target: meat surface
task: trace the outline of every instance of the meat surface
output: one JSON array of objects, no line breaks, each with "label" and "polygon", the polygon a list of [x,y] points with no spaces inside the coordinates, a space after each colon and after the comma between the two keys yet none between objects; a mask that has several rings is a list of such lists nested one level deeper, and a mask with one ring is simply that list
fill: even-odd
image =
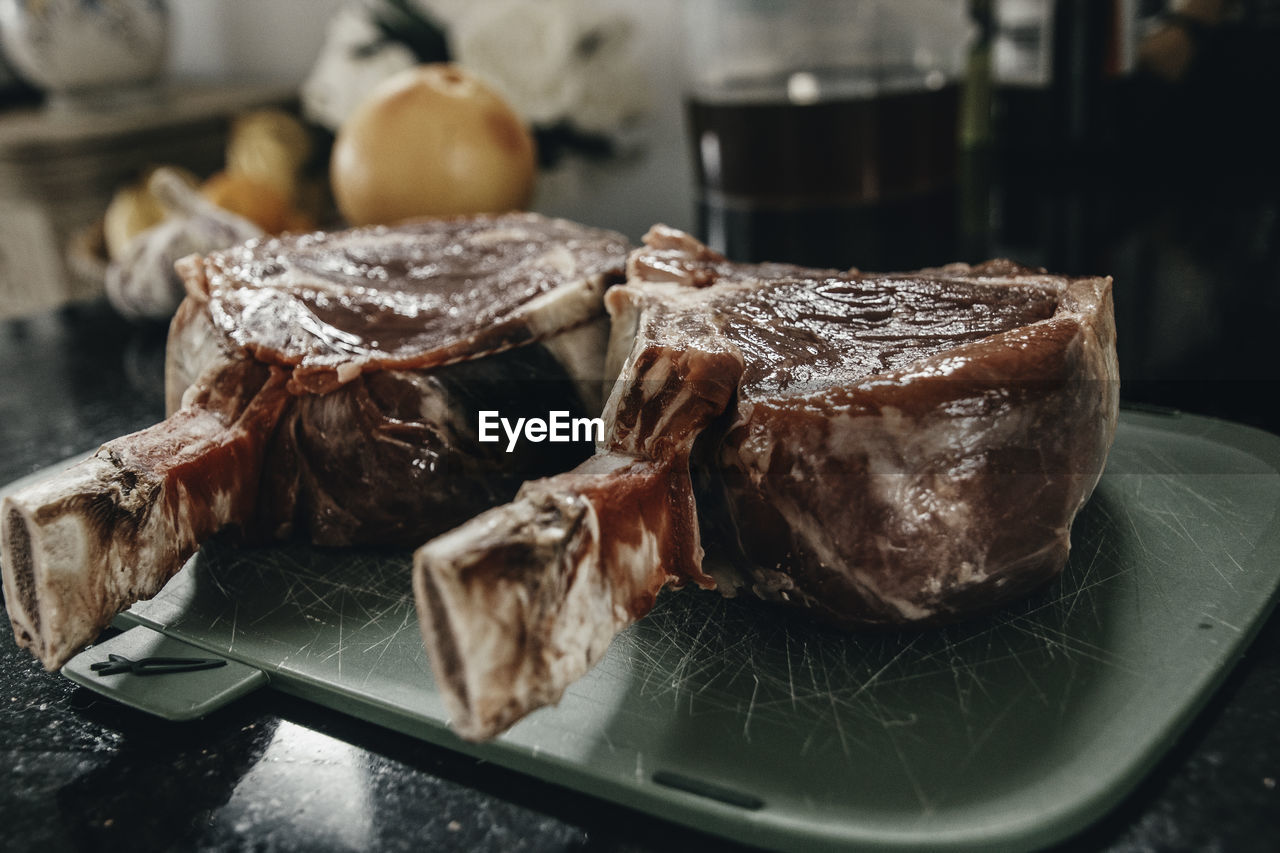
[{"label": "meat surface", "polygon": [[205,316],[223,340],[263,362],[289,367],[293,390],[329,391],[365,372],[383,369],[424,369],[470,359],[544,339],[601,314],[600,301],[605,286],[621,276],[620,261],[630,247],[621,235],[531,213],[428,221],[393,228],[377,227],[253,242],[182,264],[188,292],[206,304]]},{"label": "meat surface", "polygon": [[495,408],[510,416],[545,416],[552,409],[596,414],[606,334],[601,295],[622,276],[628,244],[621,235],[530,214],[507,214],[264,240],[180,264],[189,293],[171,323],[166,380],[169,417],[158,425],[110,442],[83,464],[6,498],[0,511],[5,599],[17,640],[53,670],[94,637],[120,609],[159,590],[208,535],[235,526],[250,540],[299,535],[328,546],[361,543],[415,545],[510,497],[523,480],[569,469],[589,454],[589,446],[562,444],[507,448],[477,440],[477,411]]},{"label": "meat surface", "polygon": [[[527,484],[512,504],[494,509],[421,547],[415,556],[415,588],[424,634],[457,731],[473,740],[491,737],[531,710],[557,700],[567,686],[599,659],[615,632],[648,612],[662,587],[691,582],[732,594],[742,589],[844,626],[940,622],[972,614],[1024,594],[1059,573],[1067,558],[1071,523],[1099,478],[1117,423],[1118,385],[1110,279],[1058,277],[999,261],[887,275],[811,270],[776,264],[734,265],[681,232],[656,226],[628,261],[628,282],[605,297],[613,321],[608,368],[618,377],[604,411],[609,430],[596,456],[570,473]],[[703,570],[700,531],[730,568],[712,580]]]}]

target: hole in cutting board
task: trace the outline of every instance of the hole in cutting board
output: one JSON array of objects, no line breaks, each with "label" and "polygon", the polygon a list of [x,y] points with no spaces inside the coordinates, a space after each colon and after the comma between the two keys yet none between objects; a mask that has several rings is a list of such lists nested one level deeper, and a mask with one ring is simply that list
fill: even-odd
[{"label": "hole in cutting board", "polygon": [[652,780],[660,785],[700,796],[733,806],[750,810],[758,810],[764,808],[765,802],[756,796],[738,791],[718,784],[672,772],[659,770],[653,773]]}]

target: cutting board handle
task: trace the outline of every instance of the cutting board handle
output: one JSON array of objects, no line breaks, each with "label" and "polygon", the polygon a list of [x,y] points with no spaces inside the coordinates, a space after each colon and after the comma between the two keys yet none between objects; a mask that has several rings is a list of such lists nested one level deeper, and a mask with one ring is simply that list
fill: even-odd
[{"label": "cutting board handle", "polygon": [[269,678],[262,670],[173,638],[145,626],[138,626],[90,647],[69,661],[62,669],[63,675],[79,685],[129,706],[172,721],[181,721],[201,718],[267,683]]}]

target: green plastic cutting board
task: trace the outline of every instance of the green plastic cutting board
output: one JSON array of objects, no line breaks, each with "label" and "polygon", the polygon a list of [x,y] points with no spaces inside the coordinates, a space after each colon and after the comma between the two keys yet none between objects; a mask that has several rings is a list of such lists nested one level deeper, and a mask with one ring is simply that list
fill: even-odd
[{"label": "green plastic cutting board", "polygon": [[205,548],[155,600],[137,605],[124,618],[265,670],[272,686],[371,721],[675,821],[753,844],[790,849],[1028,849],[1057,841],[1092,822],[1130,790],[1192,719],[1270,610],[1280,573],[1280,437],[1197,417],[1125,412],[1105,476],[1074,528],[1072,558],[1060,582],[1029,601],[965,625],[911,633],[843,634],[757,603],[690,591],[665,595],[654,613],[616,639],[605,660],[568,692],[558,707],[537,712],[491,745],[467,745],[450,734],[418,632],[406,554],[288,546],[248,550],[217,542]]}]

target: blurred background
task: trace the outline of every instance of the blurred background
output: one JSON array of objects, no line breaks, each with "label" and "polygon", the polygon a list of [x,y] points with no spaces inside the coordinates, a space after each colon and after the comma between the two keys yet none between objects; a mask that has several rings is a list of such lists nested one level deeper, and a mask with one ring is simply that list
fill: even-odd
[{"label": "blurred background", "polygon": [[[1280,300],[1280,195],[1272,114],[1280,75],[1280,3],[1269,0],[516,0],[278,0],[269,4],[245,0],[0,0],[0,348],[11,361],[32,352],[32,330],[55,329],[82,348],[113,341],[92,363],[124,375],[116,352],[128,352],[142,397],[156,402],[164,325],[182,291],[170,268],[174,257],[263,233],[343,226],[352,220],[334,200],[329,158],[336,134],[382,81],[421,62],[452,61],[496,90],[533,133],[539,151],[530,207],[640,237],[655,221],[690,230],[734,259],[896,270],[1000,256],[1063,273],[1114,275],[1124,396],[1132,403],[1172,406],[1280,429],[1270,403],[1277,377],[1269,324]],[[398,140],[409,166],[441,157],[419,138]],[[43,358],[75,358],[62,343],[40,341]],[[157,167],[177,167],[167,181],[149,181]]]}]

